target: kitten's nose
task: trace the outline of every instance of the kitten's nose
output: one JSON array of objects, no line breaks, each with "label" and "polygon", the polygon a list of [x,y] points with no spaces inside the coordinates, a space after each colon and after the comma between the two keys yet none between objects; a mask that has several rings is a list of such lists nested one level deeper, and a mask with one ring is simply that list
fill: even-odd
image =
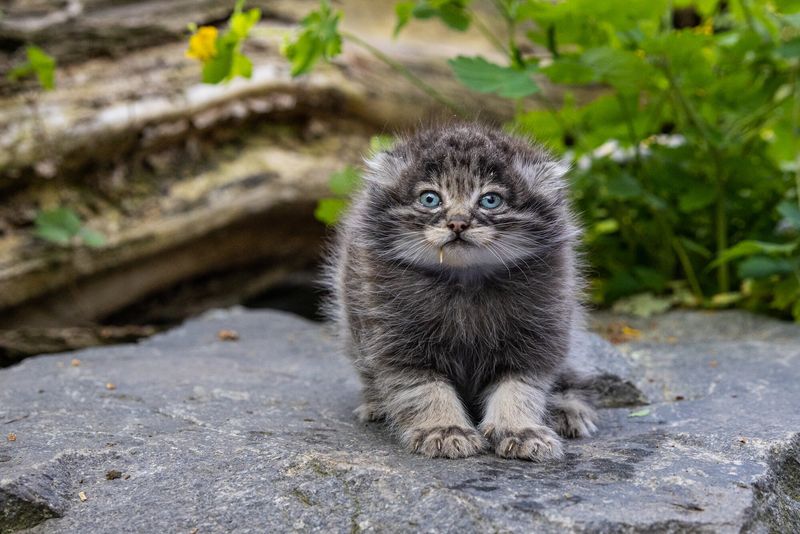
[{"label": "kitten's nose", "polygon": [[447,223],[447,227],[452,231],[459,234],[468,228],[470,224],[468,219],[462,215],[454,215]]}]

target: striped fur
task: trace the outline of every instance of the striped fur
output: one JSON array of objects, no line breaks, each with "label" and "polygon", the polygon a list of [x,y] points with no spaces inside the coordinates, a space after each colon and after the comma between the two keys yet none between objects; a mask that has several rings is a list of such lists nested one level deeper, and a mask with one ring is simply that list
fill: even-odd
[{"label": "striped fur", "polygon": [[[539,146],[486,127],[464,124],[429,128],[399,141],[391,151],[379,153],[367,162],[366,179],[339,228],[328,257],[325,281],[332,295],[326,307],[363,382],[364,405],[357,411],[363,419],[385,419],[408,448],[429,456],[466,457],[490,446],[499,456],[542,460],[561,456],[561,443],[551,426],[569,438],[586,435],[594,429],[594,412],[576,386],[580,381],[568,361],[573,331],[582,328],[581,284],[574,246],[580,233],[569,208],[563,176],[567,168]],[[456,217],[470,222],[461,242],[449,242],[455,235],[446,225]],[[499,208],[490,210],[479,207],[480,196],[489,192],[499,193],[505,201]],[[430,210],[418,201],[423,191],[434,191],[442,197],[442,205]]]}]

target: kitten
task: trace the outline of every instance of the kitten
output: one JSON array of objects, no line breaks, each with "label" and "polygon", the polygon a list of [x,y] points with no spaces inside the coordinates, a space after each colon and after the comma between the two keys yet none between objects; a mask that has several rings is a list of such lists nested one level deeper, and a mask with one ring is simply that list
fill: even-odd
[{"label": "kitten", "polygon": [[580,376],[567,363],[573,329],[581,328],[580,283],[573,249],[579,233],[569,209],[563,176],[567,169],[543,149],[490,128],[474,125],[432,127],[397,143],[392,150],[376,154],[369,162],[364,184],[340,226],[328,263],[327,282],[332,294],[328,307],[363,383],[364,404],[356,411],[363,420],[385,419],[409,449],[427,456],[456,458],[474,455],[489,446],[501,457],[540,460],[562,457],[561,436],[586,436],[595,430],[595,413],[582,393]]}]

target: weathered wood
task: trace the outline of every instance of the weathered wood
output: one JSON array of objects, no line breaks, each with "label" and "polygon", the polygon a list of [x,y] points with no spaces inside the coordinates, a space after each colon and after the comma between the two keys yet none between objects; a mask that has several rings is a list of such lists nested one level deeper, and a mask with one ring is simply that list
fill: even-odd
[{"label": "weathered wood", "polygon": [[159,330],[152,326],[126,325],[128,326],[99,326],[77,327],[47,328],[19,328],[11,330],[0,330],[0,367],[8,366],[32,355],[73,350],[100,345],[106,345],[132,342],[144,337],[153,335]]}]

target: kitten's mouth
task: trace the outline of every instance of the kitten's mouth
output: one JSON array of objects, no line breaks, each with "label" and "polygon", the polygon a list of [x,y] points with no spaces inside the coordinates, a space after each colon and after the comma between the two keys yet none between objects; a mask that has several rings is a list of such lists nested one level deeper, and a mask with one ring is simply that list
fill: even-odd
[{"label": "kitten's mouth", "polygon": [[442,248],[449,245],[454,246],[458,246],[471,245],[471,243],[460,236],[457,235],[444,243],[442,246]]},{"label": "kitten's mouth", "polygon": [[472,246],[472,243],[469,242],[458,235],[447,241],[440,246],[439,253],[439,264],[444,263],[445,247],[451,248],[456,247],[463,247]]}]

